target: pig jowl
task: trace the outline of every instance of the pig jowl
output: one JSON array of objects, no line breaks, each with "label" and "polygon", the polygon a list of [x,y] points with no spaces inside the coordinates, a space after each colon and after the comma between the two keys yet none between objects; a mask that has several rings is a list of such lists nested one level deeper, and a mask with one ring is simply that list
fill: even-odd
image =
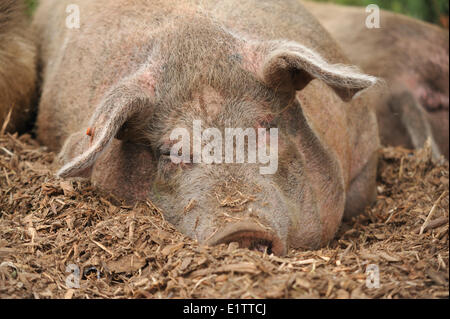
[{"label": "pig jowl", "polygon": [[[361,212],[374,200],[376,163],[378,140],[376,121],[370,107],[370,92],[376,89],[377,79],[346,65],[347,61],[334,42],[297,1],[269,2],[272,10],[267,10],[267,4],[259,1],[238,2],[198,1],[90,1],[86,0],[68,1],[42,0],[34,21],[42,42],[40,56],[43,66],[43,86],[37,126],[39,140],[59,152],[60,169],[57,174],[62,178],[87,177],[102,191],[112,193],[130,202],[149,199],[162,209],[167,219],[186,235],[206,244],[237,242],[243,247],[283,255],[290,248],[316,248],[332,239],[344,215],[350,217]],[[261,163],[251,161],[254,143],[259,146],[261,129],[266,133],[277,128],[276,170],[269,174],[261,174]],[[79,29],[62,28],[68,3],[78,6],[82,15]],[[211,146],[216,136],[226,136],[229,129],[246,131],[231,141],[232,162],[226,150],[226,144]],[[210,130],[199,140],[193,129],[197,120]],[[178,150],[186,161],[173,162],[173,146],[178,143],[186,145]],[[175,130],[186,132],[191,137],[188,142],[173,138]],[[271,140],[264,148],[268,155],[274,146]],[[212,161],[194,161],[195,158],[213,158]],[[314,28],[317,32],[313,36],[307,28]],[[249,18],[236,21],[236,15]],[[60,18],[48,19],[50,13]]]}]

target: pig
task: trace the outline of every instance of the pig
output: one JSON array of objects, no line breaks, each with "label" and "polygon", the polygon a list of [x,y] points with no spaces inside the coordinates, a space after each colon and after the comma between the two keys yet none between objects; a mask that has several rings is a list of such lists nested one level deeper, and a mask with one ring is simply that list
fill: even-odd
[{"label": "pig", "polygon": [[[290,249],[315,249],[332,241],[343,217],[350,218],[362,212],[376,197],[376,174],[379,144],[377,123],[371,104],[382,82],[351,65],[336,43],[297,0],[276,1],[150,0],[42,0],[34,18],[34,26],[39,36],[43,83],[37,122],[37,135],[40,142],[57,152],[60,168],[56,175],[62,178],[88,178],[100,193],[111,194],[128,203],[150,200],[179,231],[205,245],[215,245],[236,242],[241,247],[284,256]],[[278,139],[271,140],[266,151],[277,149],[277,163],[272,174],[261,174],[261,165],[248,161],[227,163],[223,161],[223,154],[215,151],[216,159],[213,163],[174,160],[184,149],[172,152],[181,139],[172,138],[174,132],[181,130],[193,137],[195,121],[222,134],[228,129],[258,129],[258,142],[269,141],[269,130],[276,129]],[[251,134],[233,136],[232,150],[244,145],[245,155],[250,155]],[[206,146],[209,139],[204,136],[187,142],[188,159],[200,157],[193,143]],[[70,3],[74,21],[79,11],[79,27],[67,28],[67,9]]]},{"label": "pig", "polygon": [[401,15],[380,10],[380,28],[366,28],[366,20],[369,15],[363,7],[349,7],[325,3],[303,1],[304,5],[313,13],[332,36],[336,39],[350,59],[365,71],[380,77],[384,78],[389,89],[378,101],[376,108],[382,144],[412,148],[421,148],[426,140],[430,137],[433,154],[436,159],[443,155],[448,161],[449,155],[449,32],[437,26]]},{"label": "pig", "polygon": [[30,22],[23,1],[13,0],[0,0],[0,128],[7,132],[25,131],[29,126],[34,113],[33,106],[35,102],[36,92],[36,48],[30,28]]}]

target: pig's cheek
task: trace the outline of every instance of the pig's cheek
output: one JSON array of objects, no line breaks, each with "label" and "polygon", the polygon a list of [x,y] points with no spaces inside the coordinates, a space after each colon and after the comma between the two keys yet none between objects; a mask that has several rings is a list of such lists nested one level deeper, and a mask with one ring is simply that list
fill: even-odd
[{"label": "pig's cheek", "polygon": [[96,162],[91,178],[94,185],[102,191],[110,193],[129,202],[135,202],[141,200],[145,200],[148,196],[154,177],[156,166],[148,147],[140,145],[122,142],[118,140],[114,140],[105,152]]}]

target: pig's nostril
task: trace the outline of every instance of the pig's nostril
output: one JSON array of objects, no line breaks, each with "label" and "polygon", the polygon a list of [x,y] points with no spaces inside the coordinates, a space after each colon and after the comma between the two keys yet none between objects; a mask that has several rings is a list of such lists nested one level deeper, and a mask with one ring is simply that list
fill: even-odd
[{"label": "pig's nostril", "polygon": [[244,236],[234,237],[226,239],[225,243],[233,242],[237,242],[241,248],[247,248],[251,250],[254,250],[267,253],[270,254],[272,253],[272,248],[273,244],[271,240],[259,238],[252,236],[254,234],[249,234],[249,236]]},{"label": "pig's nostril", "polygon": [[268,254],[272,254],[272,242],[267,241],[263,240],[256,240],[255,242],[254,240],[248,248],[251,250],[254,250],[262,252],[266,252]]},{"label": "pig's nostril", "polygon": [[285,246],[283,243],[273,232],[265,230],[250,223],[242,223],[240,224],[228,225],[223,231],[218,233],[212,238],[208,242],[209,245],[227,244],[234,242],[238,243],[239,247],[264,252],[265,250],[268,254],[283,255],[285,251]]}]

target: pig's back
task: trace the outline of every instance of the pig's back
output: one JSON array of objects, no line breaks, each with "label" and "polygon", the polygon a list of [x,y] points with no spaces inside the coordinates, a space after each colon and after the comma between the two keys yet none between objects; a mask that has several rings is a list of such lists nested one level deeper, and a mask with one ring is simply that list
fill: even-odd
[{"label": "pig's back", "polygon": [[312,49],[319,53],[331,63],[346,63],[347,61],[344,55],[337,44],[328,33],[308,11],[304,7],[299,1],[295,0],[274,1],[272,0],[254,0],[244,1],[236,0],[222,1],[210,0],[204,1],[200,0],[204,8],[225,24],[229,28],[233,30],[240,31],[246,34],[263,39],[286,39],[298,42]]},{"label": "pig's back", "polygon": [[[236,0],[222,1],[200,0],[185,1],[155,0],[42,0],[35,19],[35,25],[42,37],[42,60],[49,62],[43,65],[44,79],[43,89],[38,120],[38,135],[42,142],[56,150],[60,148],[65,139],[73,133],[86,129],[89,118],[105,93],[121,79],[134,72],[147,59],[149,43],[174,21],[183,19],[188,15],[196,15],[199,11],[224,24],[226,28],[237,34],[261,40],[282,39],[294,40],[315,50],[331,62],[347,63],[348,62],[335,42],[297,0],[274,1],[254,0],[242,1]],[[71,4],[78,4],[80,9],[81,29],[68,29],[65,25],[67,15],[66,7]],[[315,123],[318,131],[328,134],[324,139],[347,139],[345,132],[335,133],[329,131],[326,124],[319,116],[311,115],[311,121]],[[338,113],[345,123],[347,111],[339,105],[330,105],[330,114]]]}]

